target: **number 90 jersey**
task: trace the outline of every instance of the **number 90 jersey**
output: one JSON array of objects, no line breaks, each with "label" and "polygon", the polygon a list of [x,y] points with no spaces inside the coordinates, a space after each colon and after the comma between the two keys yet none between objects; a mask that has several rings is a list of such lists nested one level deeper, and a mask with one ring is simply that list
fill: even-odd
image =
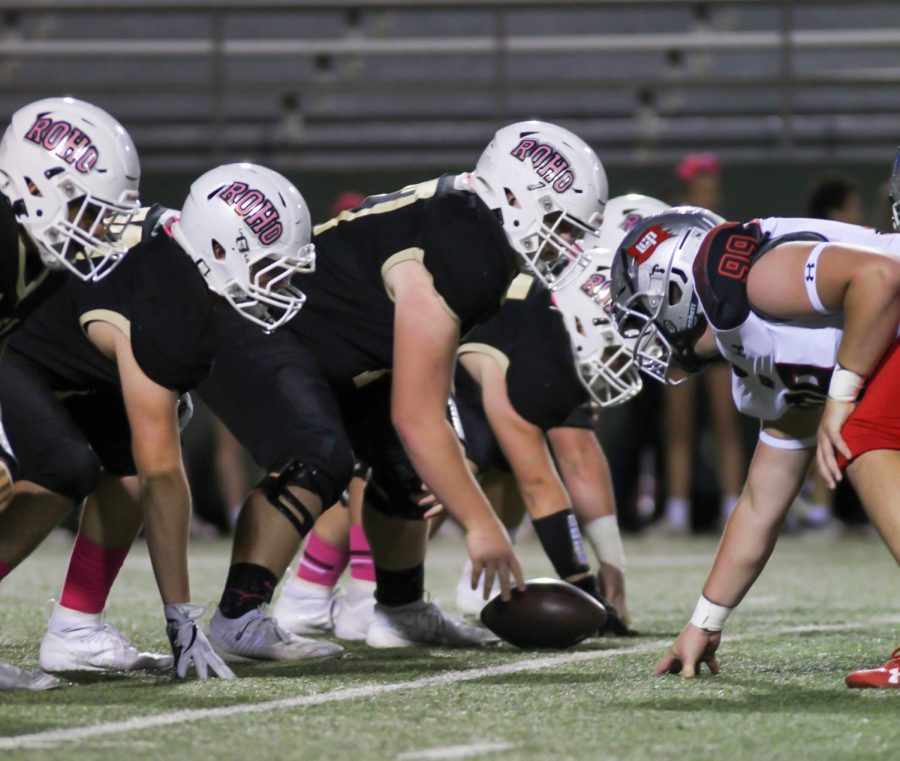
[{"label": "number 90 jersey", "polygon": [[827,311],[819,300],[816,285],[817,262],[821,247],[813,246],[804,274],[807,291],[818,316],[780,322],[752,310],[746,294],[746,281],[751,267],[762,255],[779,256],[777,246],[791,241],[832,242],[865,247],[900,259],[900,235],[879,233],[872,229],[838,222],[799,218],[767,218],[742,224],[729,223],[713,229],[704,241],[693,266],[701,308],[715,331],[716,341],[722,355],[731,364],[733,399],[740,412],[764,420],[778,420],[790,407],[810,407],[824,404],[842,338],[843,313]]}]

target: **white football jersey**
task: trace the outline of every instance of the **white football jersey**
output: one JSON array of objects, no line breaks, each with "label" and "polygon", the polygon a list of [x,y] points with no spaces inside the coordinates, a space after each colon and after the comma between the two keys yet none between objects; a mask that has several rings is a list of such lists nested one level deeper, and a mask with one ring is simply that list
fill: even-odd
[{"label": "white football jersey", "polygon": [[[843,316],[841,312],[830,313],[822,306],[815,288],[818,251],[814,250],[807,263],[805,275],[808,294],[820,315],[799,320],[781,321],[769,320],[750,310],[742,324],[727,330],[715,330],[716,341],[723,356],[732,366],[733,395],[736,406],[743,413],[764,420],[777,420],[792,406],[818,406],[824,403],[841,341]],[[776,244],[779,237],[808,233],[822,241],[862,246],[900,259],[900,234],[883,234],[871,229],[843,223],[803,218],[768,218],[756,220],[762,232],[768,236],[767,246]],[[777,251],[765,255],[777,256]]]}]

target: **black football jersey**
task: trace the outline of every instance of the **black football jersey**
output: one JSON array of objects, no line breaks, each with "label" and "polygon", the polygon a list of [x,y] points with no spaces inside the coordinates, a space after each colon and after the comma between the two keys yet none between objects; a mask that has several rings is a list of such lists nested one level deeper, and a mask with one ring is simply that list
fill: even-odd
[{"label": "black football jersey", "polygon": [[505,302],[497,314],[471,332],[459,349],[459,353],[480,352],[492,355],[506,368],[506,381],[510,402],[519,415],[544,430],[557,427],[592,427],[592,416],[587,392],[578,377],[570,341],[561,316],[552,306],[551,294],[529,275],[519,275],[509,288]]},{"label": "black football jersey", "polygon": [[463,336],[498,309],[508,285],[517,271],[517,259],[497,218],[474,193],[456,189],[454,176],[446,176],[390,194],[369,197],[362,205],[314,228],[314,238],[317,254],[316,272],[297,276],[294,282],[308,296],[305,305],[286,328],[296,333],[315,352],[328,379],[340,385],[361,385],[393,366],[394,305],[385,287],[384,274],[394,264],[411,258],[422,262],[433,278],[435,289],[459,324]]},{"label": "black football jersey", "polygon": [[65,282],[66,273],[61,271],[50,271],[45,267],[37,251],[28,252],[20,239],[18,225],[8,198],[0,193],[0,342],[12,332],[25,316]]},{"label": "black football jersey", "polygon": [[204,279],[194,263],[167,234],[161,233],[132,248],[115,270],[98,283],[85,283],[71,277],[62,288],[32,312],[10,339],[10,347],[48,368],[74,390],[95,388],[97,384],[119,385],[117,365],[100,352],[86,337],[87,326],[93,321],[102,320],[118,326],[130,339],[135,359],[147,376],[160,385],[181,392],[187,391],[209,374],[216,347],[215,307]]}]

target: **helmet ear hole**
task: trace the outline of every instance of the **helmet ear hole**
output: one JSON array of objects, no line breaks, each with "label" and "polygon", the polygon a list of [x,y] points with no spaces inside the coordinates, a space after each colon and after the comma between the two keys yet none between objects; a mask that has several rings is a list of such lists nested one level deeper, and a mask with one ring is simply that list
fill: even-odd
[{"label": "helmet ear hole", "polygon": [[219,242],[212,238],[211,245],[212,253],[216,260],[223,260],[226,256],[226,252],[223,246]]},{"label": "helmet ear hole", "polygon": [[504,188],[504,190],[507,202],[509,205],[515,208],[521,208],[521,205],[514,193],[508,188]]},{"label": "helmet ear hole", "polygon": [[679,303],[682,297],[683,292],[681,286],[677,283],[670,280],[668,290],[668,302],[669,306],[673,306]]}]

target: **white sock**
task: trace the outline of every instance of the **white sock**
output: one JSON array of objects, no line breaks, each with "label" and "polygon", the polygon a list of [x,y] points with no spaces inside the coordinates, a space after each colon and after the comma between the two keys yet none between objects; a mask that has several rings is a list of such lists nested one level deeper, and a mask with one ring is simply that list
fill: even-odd
[{"label": "white sock", "polygon": [[57,603],[48,623],[48,628],[54,632],[59,632],[65,630],[99,626],[102,621],[102,613],[87,613],[64,607]]}]

